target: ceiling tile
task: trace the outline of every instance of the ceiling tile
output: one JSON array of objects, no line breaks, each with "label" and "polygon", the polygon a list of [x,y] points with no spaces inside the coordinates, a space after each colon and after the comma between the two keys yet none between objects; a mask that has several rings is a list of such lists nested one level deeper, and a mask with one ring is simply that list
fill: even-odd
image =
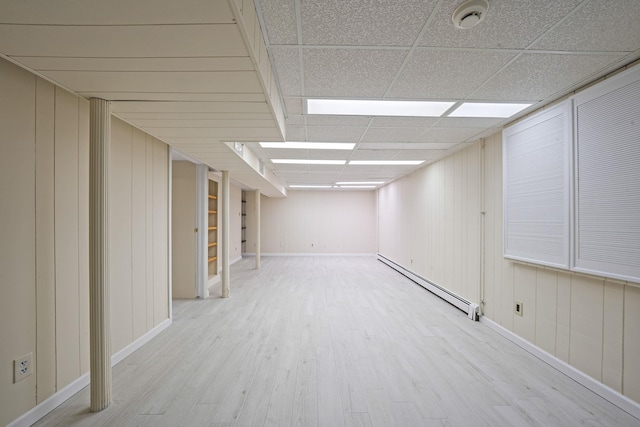
[{"label": "ceiling tile", "polygon": [[534,49],[589,51],[636,51],[640,45],[640,2],[636,0],[609,0],[605,1],[590,1],[560,26],[550,31],[539,41],[534,45]]},{"label": "ceiling tile", "polygon": [[485,20],[474,28],[463,30],[456,28],[451,19],[452,14],[462,2],[458,0],[445,0],[419,43],[420,46],[449,47],[500,48],[525,48],[579,4],[583,0],[566,0],[506,1],[491,1]]},{"label": "ceiling tile", "polygon": [[572,55],[550,54],[524,54],[471,95],[475,99],[480,99],[502,101],[539,101],[567,90],[577,83],[587,79],[617,59],[621,55]]},{"label": "ceiling tile", "polygon": [[362,143],[358,145],[358,149],[377,150],[393,149],[400,150],[446,150],[458,144],[459,143],[441,143],[419,142],[410,142],[406,143]]},{"label": "ceiling tile", "polygon": [[483,52],[444,51],[437,51],[422,49],[416,49],[390,90],[388,96],[395,98],[457,99],[466,97],[474,90],[514,57],[515,53]]},{"label": "ceiling tile", "polygon": [[462,142],[485,130],[482,128],[429,128],[421,135],[415,141],[434,142],[451,142],[453,143]]},{"label": "ceiling tile", "polygon": [[418,117],[374,117],[371,126],[376,128],[391,127],[421,127],[425,128],[430,126],[437,122],[438,118]]},{"label": "ceiling tile", "polygon": [[306,136],[305,127],[303,126],[286,125],[286,141],[306,141]]},{"label": "ceiling tile", "polygon": [[276,44],[298,44],[295,6],[295,0],[259,0],[255,3],[261,11],[266,25],[268,41],[271,45]]},{"label": "ceiling tile", "polygon": [[279,78],[281,92],[283,96],[302,96],[302,88],[299,51],[297,48],[286,48],[272,47],[271,51],[273,62]]},{"label": "ceiling tile", "polygon": [[290,115],[286,117],[285,122],[286,125],[304,125],[305,123],[304,116],[300,115]]},{"label": "ceiling tile", "polygon": [[369,127],[368,129],[362,138],[362,142],[403,142],[412,141],[418,137],[424,130],[424,128],[411,127],[389,128],[377,128]]},{"label": "ceiling tile", "polygon": [[302,99],[298,98],[284,98],[284,102],[287,115],[303,115]]},{"label": "ceiling tile", "polygon": [[307,128],[307,136],[309,141],[320,142],[358,142],[366,128],[362,127],[323,127],[316,126]]},{"label": "ceiling tile", "polygon": [[370,119],[369,117],[343,116],[330,116],[312,115],[308,115],[306,119],[307,126],[347,126],[364,127],[368,126]]},{"label": "ceiling tile", "polygon": [[305,49],[303,53],[305,96],[374,98],[382,96],[394,77],[408,50],[352,49]]},{"label": "ceiling tile", "polygon": [[353,1],[301,1],[302,33],[303,43],[314,45],[386,45],[409,46],[413,44],[435,5],[436,0],[370,1],[366,0],[357,0]]}]

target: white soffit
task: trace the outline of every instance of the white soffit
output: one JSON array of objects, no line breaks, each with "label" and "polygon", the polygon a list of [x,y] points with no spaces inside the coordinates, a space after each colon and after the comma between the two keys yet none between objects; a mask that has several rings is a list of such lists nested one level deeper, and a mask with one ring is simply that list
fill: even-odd
[{"label": "white soffit", "polygon": [[218,170],[229,170],[233,178],[250,188],[257,188],[266,194],[281,196],[287,193],[276,177],[260,173],[257,167],[233,152],[224,142],[284,140],[284,110],[253,3],[233,0],[186,0],[92,1],[78,2],[34,0],[27,2],[9,1],[0,3],[0,54],[51,81],[88,98],[94,96],[112,101],[113,114]]}]

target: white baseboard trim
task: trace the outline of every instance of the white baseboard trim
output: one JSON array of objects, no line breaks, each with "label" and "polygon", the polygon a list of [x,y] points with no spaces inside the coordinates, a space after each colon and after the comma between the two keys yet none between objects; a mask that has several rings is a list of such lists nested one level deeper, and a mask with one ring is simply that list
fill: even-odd
[{"label": "white baseboard trim", "polygon": [[240,256],[232,260],[231,260],[229,264],[232,265],[242,260],[242,255],[240,255]]},{"label": "white baseboard trim", "polygon": [[[262,253],[261,256],[264,257],[329,257],[334,256],[347,257],[351,256],[358,257],[375,257],[376,254],[372,253]],[[244,253],[244,255],[249,256],[255,256],[255,253]]]},{"label": "white baseboard trim", "polygon": [[[18,418],[6,426],[9,427],[26,427],[30,426],[38,421],[50,412],[87,386],[89,385],[91,373],[87,372]],[[171,319],[167,319],[133,342],[112,356],[111,361],[113,366],[120,362],[125,358],[141,347],[165,329],[172,323]]]},{"label": "white baseboard trim", "polygon": [[171,325],[172,321],[171,319],[165,319],[165,320],[133,342],[116,353],[111,357],[112,367],[140,348],[160,333],[165,329]]},{"label": "white baseboard trim", "polygon": [[531,354],[572,379],[634,417],[640,420],[640,403],[634,401],[608,386],[598,381],[565,362],[517,335],[516,334],[484,316],[480,316],[480,322],[520,347]]}]

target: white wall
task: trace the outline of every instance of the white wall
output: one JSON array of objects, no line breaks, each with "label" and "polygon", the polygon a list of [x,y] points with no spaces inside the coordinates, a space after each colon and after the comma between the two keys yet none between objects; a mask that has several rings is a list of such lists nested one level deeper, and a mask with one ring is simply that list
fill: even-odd
[{"label": "white wall", "polygon": [[379,212],[379,253],[401,265],[473,302],[479,302],[480,248],[480,189],[479,172],[480,150],[478,145],[474,144],[440,161],[425,167],[380,189],[378,206]]},{"label": "white wall", "polygon": [[[86,373],[89,369],[88,262],[89,103],[5,61],[0,59],[0,198],[0,280],[3,295],[0,299],[0,425],[6,425]],[[112,185],[112,225],[111,229],[113,353],[168,317],[167,290],[167,203],[168,175],[166,145],[120,122],[114,125],[112,136],[112,172],[115,176]],[[33,353],[34,374],[13,385],[13,360],[29,352]]]},{"label": "white wall", "polygon": [[[407,268],[475,302],[480,302],[480,254],[484,248],[484,310],[485,316],[558,358],[634,400],[640,403],[640,327],[640,285],[517,263],[504,259],[502,255],[502,141],[500,133],[486,139],[484,148],[478,143],[388,185],[379,190],[379,211],[380,253]],[[484,197],[484,222],[485,242],[481,244],[481,197]],[[524,313],[522,317],[514,315],[514,301],[524,302]]]},{"label": "white wall", "polygon": [[172,165],[172,298],[195,298],[197,294],[196,285],[196,234],[193,230],[197,227],[196,218],[196,164],[186,161],[174,161]]},{"label": "white wall", "polygon": [[[273,198],[261,197],[261,249],[263,254],[276,253],[300,253],[309,254],[336,253],[373,254],[376,250],[376,195],[374,191],[290,191],[287,198]],[[247,206],[247,252],[255,254],[255,207],[253,201],[253,194],[249,194]]]}]

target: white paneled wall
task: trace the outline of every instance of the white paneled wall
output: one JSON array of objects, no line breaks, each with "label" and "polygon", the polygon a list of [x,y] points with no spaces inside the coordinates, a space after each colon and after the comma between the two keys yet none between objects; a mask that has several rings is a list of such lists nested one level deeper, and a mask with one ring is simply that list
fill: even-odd
[{"label": "white paneled wall", "polygon": [[[376,195],[374,191],[354,191],[290,191],[287,198],[261,198],[261,249],[263,254],[327,254],[331,253],[342,254],[374,254],[376,249],[375,213],[376,209]],[[254,220],[255,210],[253,204],[252,197],[248,197],[247,210],[247,252],[255,253]]]},{"label": "white paneled wall", "polygon": [[412,271],[436,283],[473,302],[479,302],[480,252],[480,146],[475,144],[444,159],[419,170],[380,189],[378,205],[379,215],[379,253]]},{"label": "white paneled wall", "polygon": [[[88,183],[89,179],[89,102],[0,59],[0,193],[2,200],[0,206],[0,367],[0,425],[6,425],[82,376],[89,370],[89,253]],[[113,352],[117,351],[168,318],[167,244],[168,240],[167,192],[168,188],[167,145],[119,121],[114,119],[112,163],[112,288]],[[13,384],[13,360],[28,353],[33,353],[34,375]]]},{"label": "white paneled wall", "polygon": [[[485,140],[484,155],[480,142],[472,146],[380,189],[379,194],[379,252],[409,269],[473,301],[479,301],[484,294],[483,310],[486,317],[606,385],[640,403],[640,365],[637,361],[640,349],[640,285],[505,260],[502,255],[502,134],[496,134]],[[484,247],[480,244],[482,222],[478,218],[482,210],[481,195],[484,199]],[[484,287],[482,291],[480,262],[481,248],[484,248]],[[514,301],[523,302],[523,316],[514,315]]]}]

